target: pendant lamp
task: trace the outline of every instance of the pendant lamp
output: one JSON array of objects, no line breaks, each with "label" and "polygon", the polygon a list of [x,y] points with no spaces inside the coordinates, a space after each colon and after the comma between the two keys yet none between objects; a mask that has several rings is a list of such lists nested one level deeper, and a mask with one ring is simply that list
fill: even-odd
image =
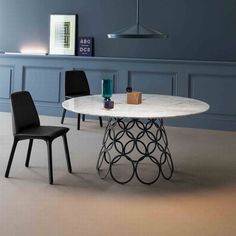
[{"label": "pendant lamp", "polygon": [[137,0],[137,5],[136,20],[136,24],[129,27],[127,27],[118,31],[107,35],[109,39],[110,37],[111,39],[122,38],[138,38],[136,39],[145,38],[167,38],[168,36],[167,34],[163,33],[140,24],[139,18],[140,14],[140,9],[139,0]]}]

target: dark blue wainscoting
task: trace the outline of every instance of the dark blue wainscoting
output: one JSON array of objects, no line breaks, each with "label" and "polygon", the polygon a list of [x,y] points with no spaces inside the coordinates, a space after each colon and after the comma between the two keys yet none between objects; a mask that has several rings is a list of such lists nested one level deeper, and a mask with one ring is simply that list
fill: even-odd
[{"label": "dark blue wainscoting", "polygon": [[64,97],[64,74],[66,70],[78,69],[86,72],[89,82],[92,94],[99,94],[101,91],[101,79],[108,78],[113,79],[115,93],[121,93],[125,92],[128,82],[132,84],[133,89],[146,93],[156,93],[188,97],[202,100],[208,102],[211,107],[209,111],[201,115],[165,120],[168,125],[226,130],[236,130],[236,63],[232,62],[187,61],[175,60],[136,59],[118,58],[96,58],[45,56],[17,55],[0,55],[0,111],[10,111],[10,107],[9,98],[12,91],[29,90],[33,97],[40,114],[60,116],[62,111],[61,103]]}]

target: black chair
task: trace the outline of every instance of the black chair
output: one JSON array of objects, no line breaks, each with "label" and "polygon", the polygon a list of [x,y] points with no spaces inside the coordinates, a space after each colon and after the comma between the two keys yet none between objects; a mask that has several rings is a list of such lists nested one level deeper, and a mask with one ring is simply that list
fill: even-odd
[{"label": "black chair", "polygon": [[[88,82],[86,75],[84,71],[72,70],[74,71],[66,71],[65,74],[65,100],[72,98],[81,96],[85,96],[90,95],[90,90]],[[61,120],[61,125],[62,123],[63,125],[66,112],[66,108],[65,110],[64,108]],[[77,129],[80,130],[80,114],[78,114],[77,121]],[[99,116],[100,126],[103,127],[102,118],[100,117]],[[82,115],[82,121],[85,121],[85,115]]]},{"label": "black chair", "polygon": [[7,167],[5,177],[8,178],[9,174],[15,151],[18,141],[25,140],[29,139],[29,143],[25,165],[27,167],[29,167],[30,156],[34,139],[40,139],[46,141],[48,153],[49,184],[53,184],[53,176],[52,153],[52,142],[56,137],[62,136],[64,144],[67,165],[69,173],[73,172],[72,171],[67,140],[66,133],[70,130],[64,127],[48,126],[41,126],[38,114],[30,93],[26,91],[11,93],[12,116],[13,130],[14,140]]}]

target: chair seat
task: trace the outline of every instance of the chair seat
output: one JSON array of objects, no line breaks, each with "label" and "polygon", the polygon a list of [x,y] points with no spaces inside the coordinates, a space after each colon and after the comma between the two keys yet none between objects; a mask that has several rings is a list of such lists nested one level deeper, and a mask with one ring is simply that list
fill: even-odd
[{"label": "chair seat", "polygon": [[52,140],[62,135],[66,134],[69,130],[69,128],[53,126],[37,126],[39,127],[34,127],[28,128],[19,133],[16,134],[16,137],[21,138],[28,138],[37,139]]}]

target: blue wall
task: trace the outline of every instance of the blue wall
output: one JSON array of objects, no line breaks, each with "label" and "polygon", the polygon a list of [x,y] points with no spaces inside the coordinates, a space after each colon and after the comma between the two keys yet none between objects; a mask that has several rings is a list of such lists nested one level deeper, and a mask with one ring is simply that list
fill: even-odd
[{"label": "blue wall", "polygon": [[91,89],[93,93],[100,93],[100,80],[105,76],[111,76],[115,81],[115,92],[124,92],[127,85],[127,81],[131,78],[133,88],[145,93],[156,93],[176,95],[204,100],[210,104],[211,108],[207,113],[197,116],[168,121],[169,124],[194,127],[230,130],[236,130],[236,109],[233,101],[236,101],[236,63],[227,61],[236,61],[236,0],[140,0],[142,12],[140,19],[143,23],[170,35],[169,39],[137,40],[115,40],[107,39],[106,35],[123,27],[133,24],[135,20],[135,0],[0,0],[0,50],[7,51],[19,51],[24,47],[41,47],[48,50],[49,40],[49,17],[51,13],[64,14],[79,14],[79,36],[95,36],[95,58],[68,57],[7,55],[0,55],[0,111],[10,111],[9,98],[11,92],[26,89],[32,93],[40,114],[61,115],[61,103],[64,98],[64,71],[72,69],[84,69],[88,76]]},{"label": "blue wall", "polygon": [[0,50],[7,51],[18,51],[24,46],[40,46],[48,49],[49,33],[49,15],[53,13],[58,13],[62,14],[75,13],[79,15],[79,35],[83,36],[87,35],[95,37],[95,49],[96,56],[126,57],[175,59],[219,60],[227,61],[236,59],[236,0],[166,0],[141,0],[141,21],[147,25],[169,34],[171,38],[164,40],[110,40],[106,38],[106,34],[117,30],[123,27],[134,23],[135,17],[135,8],[136,0],[25,0],[0,0]]}]

